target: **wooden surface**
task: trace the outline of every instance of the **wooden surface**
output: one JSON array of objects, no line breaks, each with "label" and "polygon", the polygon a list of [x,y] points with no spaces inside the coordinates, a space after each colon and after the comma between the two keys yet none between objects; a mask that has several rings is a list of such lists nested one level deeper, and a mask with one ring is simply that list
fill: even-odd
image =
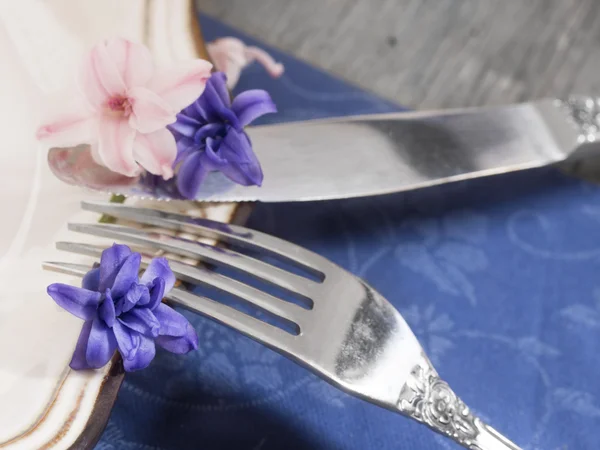
[{"label": "wooden surface", "polygon": [[459,107],[463,106],[507,103],[548,96],[562,97],[571,93],[600,93],[600,0],[282,0],[198,0],[198,4],[203,11],[253,36],[352,82],[402,104],[416,108]]}]

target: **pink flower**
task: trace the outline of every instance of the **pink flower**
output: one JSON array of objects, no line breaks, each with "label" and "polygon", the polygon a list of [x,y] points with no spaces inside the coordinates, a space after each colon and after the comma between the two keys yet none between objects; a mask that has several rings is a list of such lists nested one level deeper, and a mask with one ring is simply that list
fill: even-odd
[{"label": "pink flower", "polygon": [[197,99],[203,92],[213,66],[205,60],[197,59],[163,70],[156,70],[150,52],[145,46],[119,38],[99,42],[84,58],[76,85],[65,92],[51,112],[51,118],[37,130],[36,137],[50,146],[66,147],[89,143],[94,160],[112,171],[128,176],[137,176],[140,171],[140,166],[149,172],[167,179],[173,176],[172,166],[177,154],[175,139],[165,126],[176,121],[176,114]]},{"label": "pink flower", "polygon": [[273,78],[278,78],[283,74],[284,68],[282,64],[277,62],[266,52],[260,48],[252,46],[247,46],[239,39],[232,37],[225,37],[215,40],[207,45],[207,49],[211,59],[214,63],[217,70],[225,73],[228,81],[228,87],[231,89],[237,84],[242,70],[251,63],[255,61],[259,62]]}]

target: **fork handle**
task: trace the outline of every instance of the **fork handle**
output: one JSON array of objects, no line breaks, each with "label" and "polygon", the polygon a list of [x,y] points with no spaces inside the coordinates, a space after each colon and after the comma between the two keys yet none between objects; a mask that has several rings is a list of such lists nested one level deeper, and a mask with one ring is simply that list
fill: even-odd
[{"label": "fork handle", "polygon": [[476,419],[476,424],[480,432],[476,439],[476,443],[469,448],[475,450],[522,450],[522,449],[502,435],[492,427],[484,423],[480,419]]},{"label": "fork handle", "polygon": [[413,369],[408,380],[402,389],[397,405],[399,412],[426,425],[433,430],[452,439],[465,448],[471,450],[523,450],[475,416],[453,391],[446,382],[441,379],[427,357],[423,353],[419,362]]}]

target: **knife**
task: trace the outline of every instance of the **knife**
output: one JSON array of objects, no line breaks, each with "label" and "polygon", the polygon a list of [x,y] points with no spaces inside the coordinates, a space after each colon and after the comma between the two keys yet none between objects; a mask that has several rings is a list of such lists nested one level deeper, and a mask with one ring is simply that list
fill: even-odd
[{"label": "knife", "polygon": [[[598,153],[596,141],[600,136],[600,98],[578,96],[564,101],[549,99],[500,107],[478,108],[425,112],[407,112],[370,115],[252,127],[247,130],[264,172],[263,187],[235,185],[219,174],[208,178],[196,199],[209,201],[253,201],[274,202],[324,200],[377,195],[411,190],[456,181],[517,171],[579,159]],[[141,191],[138,185],[122,186],[103,189],[97,185],[89,187],[129,195],[162,197],[160,192]],[[49,161],[54,173],[61,175]]]}]

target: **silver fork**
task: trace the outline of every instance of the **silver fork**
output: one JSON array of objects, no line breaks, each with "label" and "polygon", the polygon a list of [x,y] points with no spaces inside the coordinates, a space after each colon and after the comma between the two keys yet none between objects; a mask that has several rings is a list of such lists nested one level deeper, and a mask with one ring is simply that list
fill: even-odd
[{"label": "silver fork", "polygon": [[[68,224],[71,230],[124,242],[140,247],[149,256],[148,249],[159,250],[228,268],[280,288],[310,305],[309,309],[207,268],[188,264],[169,258],[172,271],[184,282],[209,286],[229,294],[294,325],[292,329],[284,329],[227,305],[193,293],[182,287],[176,287],[167,295],[167,300],[227,325],[292,359],[348,393],[416,420],[471,450],[521,450],[517,446],[474,415],[439,376],[404,319],[392,305],[364,281],[322,257],[297,245],[247,228],[155,210],[117,204],[83,202],[83,209],[164,230],[104,224]],[[276,257],[311,274],[307,277],[238,252],[198,242],[194,236],[202,236]],[[82,277],[91,267],[86,265],[46,261],[43,268]],[[59,241],[56,248],[98,258],[102,249],[95,245]],[[164,233],[165,229],[191,234],[185,238]]]}]

